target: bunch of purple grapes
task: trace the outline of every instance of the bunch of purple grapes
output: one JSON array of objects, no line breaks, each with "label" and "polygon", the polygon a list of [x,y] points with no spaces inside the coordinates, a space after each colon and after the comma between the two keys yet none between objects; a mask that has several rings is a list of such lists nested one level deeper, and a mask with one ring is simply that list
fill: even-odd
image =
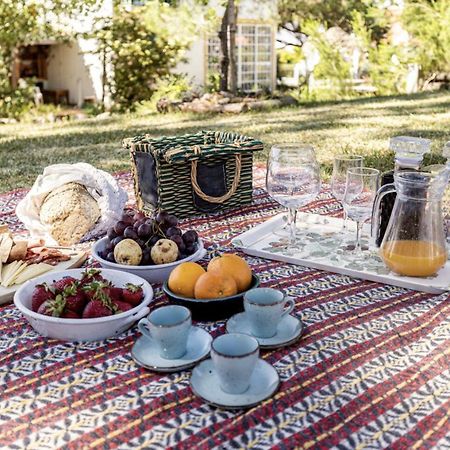
[{"label": "bunch of purple grapes", "polygon": [[178,259],[183,259],[196,252],[198,248],[198,236],[197,232],[193,230],[189,230],[183,233],[178,226],[179,222],[176,216],[163,211],[158,212],[154,217],[147,217],[143,212],[131,212],[124,212],[120,220],[112,227],[107,232],[107,241],[103,251],[100,256],[110,262],[115,262],[114,253],[114,248],[118,243],[124,239],[131,239],[137,242],[140,246],[142,250],[142,259],[140,265],[150,265],[154,264],[151,258],[151,248],[161,239],[169,239],[177,244],[179,251]]}]

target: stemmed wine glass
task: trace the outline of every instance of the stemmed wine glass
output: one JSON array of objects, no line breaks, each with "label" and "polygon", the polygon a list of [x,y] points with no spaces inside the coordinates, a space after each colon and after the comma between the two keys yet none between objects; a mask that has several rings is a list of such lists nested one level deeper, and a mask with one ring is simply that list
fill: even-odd
[{"label": "stemmed wine glass", "polygon": [[363,224],[372,217],[372,209],[375,197],[378,189],[379,181],[380,171],[376,169],[363,167],[348,168],[346,180],[346,186],[343,198],[343,206],[348,217],[356,222],[357,226],[356,243],[354,253],[358,258],[362,255],[361,244],[361,232]]},{"label": "stemmed wine glass", "polygon": [[[347,173],[348,169],[356,167],[363,167],[363,157],[359,155],[337,155],[333,161],[333,171],[330,185],[332,194],[338,202],[342,203],[345,191]],[[346,231],[347,214],[344,208],[343,217],[342,231]]]},{"label": "stemmed wine glass", "polygon": [[295,248],[296,226],[296,209],[309,203],[317,196],[320,191],[320,176],[319,167],[313,146],[303,144],[278,144],[271,147],[267,166],[266,185],[268,193],[275,201],[288,208],[289,240],[288,250]]}]

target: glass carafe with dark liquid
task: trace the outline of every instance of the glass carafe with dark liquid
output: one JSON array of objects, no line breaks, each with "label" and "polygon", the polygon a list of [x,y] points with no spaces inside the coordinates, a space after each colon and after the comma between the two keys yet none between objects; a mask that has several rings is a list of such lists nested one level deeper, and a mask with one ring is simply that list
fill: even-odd
[{"label": "glass carafe with dark liquid", "polygon": [[[381,186],[390,185],[394,182],[394,174],[401,171],[418,171],[422,163],[424,154],[430,150],[431,140],[407,136],[397,136],[390,139],[389,148],[395,152],[395,170],[386,172],[382,175],[381,182]],[[372,234],[378,247],[380,246],[387,228],[396,197],[395,191],[384,196],[379,206],[380,210],[380,223],[376,235]]]},{"label": "glass carafe with dark liquid", "polygon": [[433,276],[447,262],[447,252],[445,240],[441,202],[444,191],[448,181],[448,176],[434,176],[430,173],[424,172],[413,172],[399,171],[394,176],[394,185],[388,185],[381,188],[378,193],[375,202],[373,221],[373,232],[377,233],[380,221],[379,205],[385,195],[393,192],[397,194],[391,215],[380,249],[380,255],[387,266],[393,271],[400,275],[416,277],[424,277]]}]

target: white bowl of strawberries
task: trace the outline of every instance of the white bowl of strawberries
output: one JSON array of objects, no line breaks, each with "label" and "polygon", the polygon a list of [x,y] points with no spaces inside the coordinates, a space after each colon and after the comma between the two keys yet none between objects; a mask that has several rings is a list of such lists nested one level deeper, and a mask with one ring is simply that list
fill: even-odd
[{"label": "white bowl of strawberries", "polygon": [[153,289],[147,281],[135,275],[114,270],[102,269],[73,269],[65,271],[49,273],[28,281],[17,290],[14,297],[14,302],[36,332],[46,337],[70,341],[95,341],[117,336],[126,330],[138,320],[148,314],[150,310],[148,306],[153,298]]}]

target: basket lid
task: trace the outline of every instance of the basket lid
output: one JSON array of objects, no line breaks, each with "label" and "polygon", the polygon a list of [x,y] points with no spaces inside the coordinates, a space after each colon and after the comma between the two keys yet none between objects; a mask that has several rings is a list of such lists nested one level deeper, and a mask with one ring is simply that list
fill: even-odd
[{"label": "basket lid", "polygon": [[137,152],[146,152],[151,153],[156,159],[163,159],[169,163],[185,162],[190,160],[207,158],[212,156],[251,152],[263,150],[263,142],[250,137],[231,132],[217,131],[201,131],[197,133],[170,137],[164,137],[153,139],[148,135],[142,135],[123,140],[123,146],[132,153]]}]

